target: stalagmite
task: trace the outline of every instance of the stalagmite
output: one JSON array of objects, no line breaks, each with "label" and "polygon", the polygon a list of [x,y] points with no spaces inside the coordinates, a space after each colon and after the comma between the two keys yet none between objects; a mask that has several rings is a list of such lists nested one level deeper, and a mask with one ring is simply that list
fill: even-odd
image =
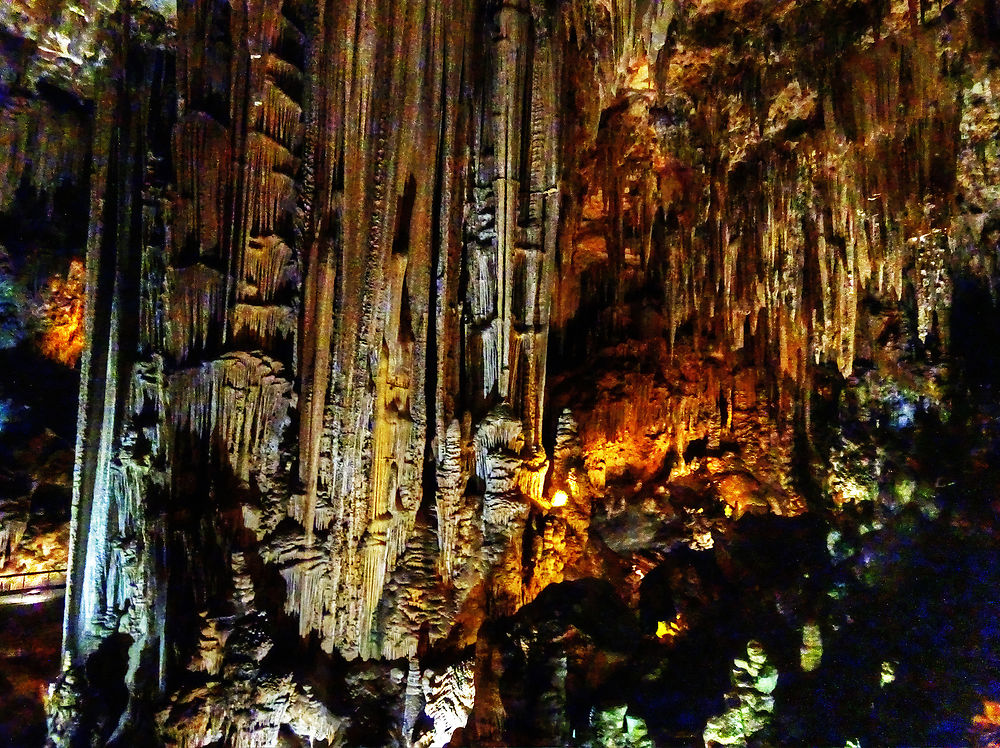
[{"label": "stalagmite", "polygon": [[417,745],[438,746],[447,745],[456,730],[465,726],[475,698],[475,691],[473,665],[467,661],[454,666],[450,666],[441,674],[429,670],[424,672],[422,682],[425,704],[425,712],[433,722],[433,732],[424,740],[418,740]]},{"label": "stalagmite", "polygon": [[447,430],[444,443],[440,450],[437,481],[438,491],[436,506],[441,573],[444,579],[451,580],[458,570],[457,562],[460,551],[460,527],[468,518],[463,511],[467,502],[465,496],[466,488],[469,477],[463,454],[467,449],[464,439],[462,428],[458,421],[452,421]]}]

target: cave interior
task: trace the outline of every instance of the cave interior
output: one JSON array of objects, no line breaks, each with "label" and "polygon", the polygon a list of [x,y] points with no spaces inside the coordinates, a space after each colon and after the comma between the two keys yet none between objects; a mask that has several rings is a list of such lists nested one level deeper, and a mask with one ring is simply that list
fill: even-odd
[{"label": "cave interior", "polygon": [[[8,0],[0,10],[0,741],[13,745],[244,748],[326,746],[1000,746],[1000,4],[998,0]],[[46,601],[11,594],[14,583],[46,592]]]}]

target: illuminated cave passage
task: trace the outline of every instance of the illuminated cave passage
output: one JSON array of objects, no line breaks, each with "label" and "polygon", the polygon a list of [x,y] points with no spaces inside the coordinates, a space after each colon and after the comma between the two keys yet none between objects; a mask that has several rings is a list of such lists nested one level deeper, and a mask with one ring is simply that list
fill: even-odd
[{"label": "illuminated cave passage", "polygon": [[[119,4],[14,1],[0,8],[0,336],[0,563],[69,563],[61,662],[0,684],[0,699],[18,706],[0,735],[64,746],[860,745],[1000,745],[1000,379],[1000,5],[994,0],[214,0],[137,0]],[[16,626],[0,633],[28,653],[54,646]]]}]

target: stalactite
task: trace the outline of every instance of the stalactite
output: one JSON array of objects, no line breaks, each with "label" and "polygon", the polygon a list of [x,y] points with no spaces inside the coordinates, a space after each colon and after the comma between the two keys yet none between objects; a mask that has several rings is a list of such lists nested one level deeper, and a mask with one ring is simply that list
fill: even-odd
[{"label": "stalactite", "polygon": [[0,214],[7,213],[14,205],[15,197],[24,180],[44,196],[48,204],[46,211],[51,214],[52,206],[53,188],[65,182],[82,186],[85,182],[90,150],[84,145],[88,142],[89,128],[83,112],[63,111],[41,99],[29,99],[5,95],[0,112]]},{"label": "stalactite", "polygon": [[254,296],[264,303],[270,302],[281,289],[289,283],[293,256],[291,248],[276,236],[261,238],[251,238],[243,254],[243,263],[242,276],[253,285],[253,293],[247,293],[244,297]]},{"label": "stalactite", "polygon": [[168,352],[178,361],[186,361],[191,353],[202,351],[213,342],[213,337],[223,320],[224,309],[223,278],[218,271],[200,263],[181,269],[169,268],[166,275],[166,302],[167,334],[166,345]]},{"label": "stalactite", "polygon": [[247,158],[248,180],[251,184],[262,183],[270,172],[277,171],[290,174],[296,170],[296,160],[289,150],[278,142],[259,132],[250,132],[247,138]]},{"label": "stalactite", "polygon": [[[311,544],[316,521],[317,487],[320,471],[320,453],[326,407],[327,388],[329,383],[330,337],[333,321],[332,307],[335,275],[328,256],[315,272],[316,280],[308,285],[305,303],[307,320],[316,319],[315,325],[308,325],[305,331],[306,341],[304,348],[308,353],[303,372],[303,416],[300,422],[300,478],[305,485],[306,493],[299,513],[299,502],[294,503],[291,514],[305,526],[307,543]],[[318,343],[312,348],[314,334]]]},{"label": "stalactite", "polygon": [[392,520],[391,515],[385,514],[376,517],[369,522],[361,538],[359,552],[361,564],[360,577],[360,630],[359,653],[366,658],[375,654],[370,641],[371,628],[384,585],[388,569],[387,534]]},{"label": "stalactite", "polygon": [[165,268],[163,247],[147,246],[142,254],[141,267],[141,275],[140,330],[144,348],[148,351],[157,350],[164,339],[166,322],[164,304]]},{"label": "stalactite", "polygon": [[[29,512],[28,500],[20,501],[21,506],[16,506],[14,502],[8,501],[4,503],[4,512],[3,523],[0,527],[0,569],[4,568],[12,554],[16,551],[27,528]],[[15,514],[23,515],[23,519],[17,518]]]},{"label": "stalactite", "polygon": [[279,172],[269,172],[260,174],[259,182],[254,185],[258,190],[257,198],[250,206],[250,213],[249,218],[252,231],[259,235],[269,235],[274,233],[281,218],[291,210],[293,206],[291,202],[294,194],[294,180],[287,175]]},{"label": "stalactite", "polygon": [[288,306],[278,305],[263,306],[254,304],[240,304],[235,305],[232,312],[232,327],[234,335],[238,336],[246,332],[269,347],[278,335],[283,338],[291,337],[295,331],[297,321],[295,310]]},{"label": "stalactite", "polygon": [[503,324],[499,318],[495,318],[486,326],[481,329],[478,336],[481,349],[481,371],[482,393],[484,399],[488,399],[498,387],[502,374],[502,364],[500,356],[500,350],[502,335],[500,329]]},{"label": "stalactite", "polygon": [[168,377],[169,412],[175,441],[184,432],[224,452],[236,476],[244,481],[248,480],[252,466],[257,465],[265,454],[274,450],[290,405],[291,383],[281,376],[282,368],[278,362],[241,352],[234,352],[196,367],[175,372]]},{"label": "stalactite", "polygon": [[472,249],[471,255],[470,270],[470,314],[474,324],[481,325],[492,320],[496,314],[496,288],[497,266],[495,254],[491,252],[478,249]]},{"label": "stalactite", "polygon": [[286,91],[291,87],[300,88],[304,85],[304,74],[296,65],[272,53],[267,56],[267,73],[274,81]]},{"label": "stalactite", "polygon": [[509,412],[503,409],[497,409],[488,415],[478,426],[474,440],[474,445],[476,460],[476,473],[480,479],[487,480],[491,473],[491,456],[502,451],[508,451],[518,455],[523,445],[523,427],[519,420],[513,418]]},{"label": "stalactite", "polygon": [[516,475],[516,484],[521,493],[528,498],[537,502],[542,500],[543,494],[543,489],[550,464],[544,450],[538,450],[531,457],[524,459]]},{"label": "stalactite", "polygon": [[438,491],[437,496],[436,510],[438,524],[439,562],[442,576],[449,581],[457,572],[456,565],[460,527],[465,518],[461,510],[463,506],[466,487],[469,477],[463,456],[464,440],[461,424],[455,419],[449,425],[440,451],[437,482]]},{"label": "stalactite", "polygon": [[930,236],[920,236],[911,242],[916,245],[915,254],[914,282],[917,310],[917,335],[922,342],[929,341],[932,334],[940,336],[946,326],[947,313],[951,306],[952,297],[951,280],[948,271],[950,264],[948,238],[934,231]]},{"label": "stalactite", "polygon": [[[178,192],[182,202],[177,208],[177,222],[174,253],[183,251],[185,243],[192,238],[198,243],[202,255],[214,255],[218,250],[224,206],[226,184],[229,177],[230,147],[228,130],[205,112],[191,112],[175,124],[174,137],[175,166]],[[205,163],[218,164],[212,169],[204,169]]]},{"label": "stalactite", "polygon": [[329,632],[326,612],[335,601],[334,597],[336,586],[331,584],[328,580],[329,569],[321,559],[321,555],[317,552],[314,558],[297,559],[295,564],[282,569],[281,573],[286,585],[285,607],[287,612],[296,614],[299,622],[299,636],[306,636],[312,631]]},{"label": "stalactite", "polygon": [[292,148],[297,147],[302,133],[301,119],[302,113],[301,105],[273,82],[266,80],[262,98],[253,102],[254,108],[251,124],[261,132],[283,146]]}]

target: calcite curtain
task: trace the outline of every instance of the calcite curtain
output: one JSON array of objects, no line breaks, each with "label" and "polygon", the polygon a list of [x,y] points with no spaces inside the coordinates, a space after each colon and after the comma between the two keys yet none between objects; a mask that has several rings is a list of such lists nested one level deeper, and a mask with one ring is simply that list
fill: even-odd
[{"label": "calcite curtain", "polygon": [[[71,662],[85,658],[110,632],[125,632],[157,659],[160,683],[169,676],[173,638],[189,635],[171,618],[189,604],[205,610],[232,595],[234,558],[248,552],[280,568],[301,633],[318,632],[325,648],[365,657],[413,653],[421,619],[375,623],[382,592],[412,537],[419,508],[436,516],[439,561],[431,571],[451,586],[470,554],[466,527],[477,503],[502,548],[513,516],[524,513],[519,485],[540,496],[545,459],[539,455],[551,278],[557,249],[561,41],[552,37],[552,11],[542,5],[483,8],[473,3],[198,3],[178,5],[175,37],[154,37],[141,13],[122,15],[113,40],[121,71],[102,91],[88,263],[88,349],[85,360],[66,650]],[[411,613],[425,619],[445,614],[429,609]],[[527,477],[519,461],[534,454]]]}]

